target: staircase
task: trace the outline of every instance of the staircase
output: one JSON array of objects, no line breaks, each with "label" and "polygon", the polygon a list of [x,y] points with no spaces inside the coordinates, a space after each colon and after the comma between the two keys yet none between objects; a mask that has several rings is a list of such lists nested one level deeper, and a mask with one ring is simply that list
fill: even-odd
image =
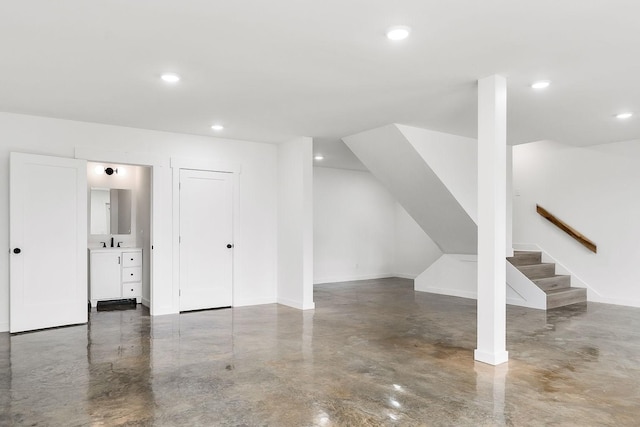
[{"label": "staircase", "polygon": [[541,252],[527,251],[514,251],[514,256],[506,259],[542,290],[546,293],[547,303],[547,309],[550,309],[587,301],[585,288],[576,288],[570,286],[571,276],[567,275],[555,275],[555,263],[543,263],[541,257]]}]

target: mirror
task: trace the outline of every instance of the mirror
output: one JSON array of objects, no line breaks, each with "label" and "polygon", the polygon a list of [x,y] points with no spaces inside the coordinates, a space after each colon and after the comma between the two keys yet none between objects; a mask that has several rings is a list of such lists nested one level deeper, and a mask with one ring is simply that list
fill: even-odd
[{"label": "mirror", "polygon": [[123,189],[91,188],[90,198],[91,200],[91,205],[90,234],[95,235],[126,234],[131,234],[131,190]]}]

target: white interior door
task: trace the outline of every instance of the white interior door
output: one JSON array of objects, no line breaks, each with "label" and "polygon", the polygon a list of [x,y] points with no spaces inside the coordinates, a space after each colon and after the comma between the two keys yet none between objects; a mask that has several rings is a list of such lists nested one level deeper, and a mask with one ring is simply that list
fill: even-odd
[{"label": "white interior door", "polygon": [[232,207],[233,197],[232,174],[228,173],[188,170],[180,170],[180,311],[232,306],[232,276],[233,258]]},{"label": "white interior door", "polygon": [[81,160],[15,153],[10,154],[10,332],[18,332],[87,322],[87,193],[86,162]]}]

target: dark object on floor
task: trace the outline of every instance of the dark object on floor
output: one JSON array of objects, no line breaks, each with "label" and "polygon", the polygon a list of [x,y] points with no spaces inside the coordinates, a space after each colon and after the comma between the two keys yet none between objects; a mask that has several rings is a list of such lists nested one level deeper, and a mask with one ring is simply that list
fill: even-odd
[{"label": "dark object on floor", "polygon": [[131,310],[135,310],[137,306],[135,297],[134,299],[108,300],[110,301],[99,301],[97,304],[97,311],[114,311]]}]

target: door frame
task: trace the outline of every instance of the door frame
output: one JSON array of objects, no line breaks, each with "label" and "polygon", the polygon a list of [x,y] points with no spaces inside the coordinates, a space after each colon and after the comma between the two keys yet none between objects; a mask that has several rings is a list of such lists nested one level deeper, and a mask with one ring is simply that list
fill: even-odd
[{"label": "door frame", "polygon": [[176,312],[179,312],[180,270],[180,196],[179,192],[180,178],[180,169],[227,173],[231,174],[233,197],[232,203],[233,241],[234,246],[232,266],[232,306],[235,306],[237,287],[235,286],[240,275],[239,260],[242,250],[239,215],[239,180],[242,167],[238,164],[219,162],[204,158],[187,158],[171,157],[170,164],[172,170],[173,208],[173,263],[174,267],[173,272],[173,299]]},{"label": "door frame", "polygon": [[151,167],[151,194],[150,221],[151,225],[150,240],[151,250],[149,255],[150,263],[150,315],[172,314],[176,312],[174,308],[176,302],[172,300],[171,291],[172,285],[167,283],[172,276],[170,233],[171,222],[167,215],[162,213],[171,211],[171,198],[166,193],[170,186],[170,180],[169,161],[156,156],[142,153],[103,150],[86,147],[75,147],[75,158],[95,162],[124,164]]}]

